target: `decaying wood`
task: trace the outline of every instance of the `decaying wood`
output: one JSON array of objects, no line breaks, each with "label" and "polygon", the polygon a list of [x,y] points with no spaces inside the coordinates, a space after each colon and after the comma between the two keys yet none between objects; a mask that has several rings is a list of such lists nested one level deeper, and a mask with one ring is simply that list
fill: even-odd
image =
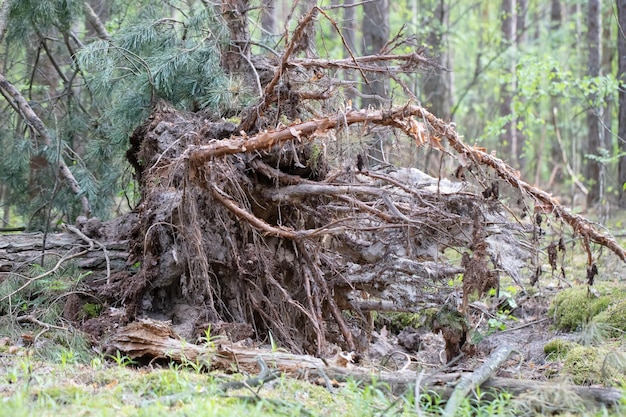
[{"label": "decaying wood", "polygon": [[109,271],[125,270],[128,257],[127,240],[109,241],[91,246],[76,234],[71,232],[66,233],[53,233],[46,236],[44,249],[44,233],[0,234],[0,275],[8,276],[34,264],[41,264],[42,257],[56,264],[61,258],[64,262],[72,260],[81,269],[85,272],[92,271],[91,279],[106,279]]},{"label": "decaying wood", "polygon": [[443,414],[446,417],[453,417],[456,413],[458,408],[463,400],[471,390],[482,385],[490,376],[494,374],[501,365],[506,361],[513,350],[512,346],[506,345],[498,349],[487,358],[486,362],[473,372],[465,375],[460,379],[446,404]]},{"label": "decaying wood", "polygon": [[[168,323],[151,320],[138,320],[119,330],[106,342],[107,352],[119,352],[135,359],[166,359],[181,362],[203,364],[209,368],[229,372],[235,371],[255,374],[259,372],[259,357],[271,370],[277,370],[286,375],[318,382],[318,378],[325,377],[338,381],[346,381],[350,379],[367,383],[377,382],[389,386],[394,394],[400,394],[412,389],[416,380],[417,372],[409,370],[389,371],[363,368],[345,361],[340,355],[327,359],[323,359],[308,355],[297,355],[278,350],[248,348],[217,339],[210,346],[202,346],[184,341],[175,334]],[[437,392],[444,400],[448,400],[447,413],[452,412],[458,399],[462,399],[472,387],[480,386],[484,393],[505,391],[517,396],[556,390],[573,393],[585,401],[607,406],[614,406],[621,401],[621,393],[620,389],[567,385],[538,381],[528,381],[491,376],[502,362],[506,360],[511,352],[511,347],[506,347],[496,351],[483,366],[474,372],[436,373],[425,376],[422,380],[421,392]],[[454,392],[449,386],[456,382]]]}]

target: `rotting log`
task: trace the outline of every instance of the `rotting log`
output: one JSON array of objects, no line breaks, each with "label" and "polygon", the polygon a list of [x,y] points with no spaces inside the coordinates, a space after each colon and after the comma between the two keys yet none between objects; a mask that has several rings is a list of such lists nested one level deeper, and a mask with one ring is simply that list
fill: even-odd
[{"label": "rotting log", "polygon": [[[40,233],[0,234],[0,279],[8,276],[12,273],[19,273],[32,265],[41,265],[42,257],[46,265],[55,262],[73,251],[88,249],[89,245],[77,235],[69,231],[63,233],[59,232],[46,235]],[[107,264],[108,255],[110,268],[113,272],[126,269],[128,257],[128,240],[114,240],[103,243],[107,253],[100,247],[95,247],[73,260],[77,267],[86,272],[92,272],[90,280],[106,278]]]},{"label": "rotting log", "polygon": [[[302,378],[317,383],[330,380],[342,382],[350,379],[366,383],[381,383],[387,385],[395,395],[400,395],[414,388],[417,377],[417,372],[409,370],[388,371],[357,366],[347,361],[340,355],[325,359],[307,355],[299,355],[277,350],[245,347],[217,338],[209,345],[201,346],[181,340],[173,331],[168,323],[151,320],[138,320],[116,331],[106,342],[107,352],[119,351],[134,359],[141,358],[145,360],[164,359],[180,362],[203,364],[211,369],[229,372],[235,371],[253,374],[258,372],[259,357],[271,369],[279,371],[290,377]],[[623,391],[613,388],[579,386],[554,382],[523,380],[490,376],[478,382],[470,372],[439,373],[435,372],[422,378],[420,389],[423,392],[436,392],[445,400],[449,399],[453,392],[452,385],[466,381],[475,381],[487,398],[500,392],[507,392],[517,397],[532,395],[537,396],[556,391],[570,393],[578,397],[588,405],[593,403],[597,406],[616,406],[621,400]],[[510,349],[499,352],[493,363],[499,363],[510,353]],[[553,404],[557,411],[560,405]]]}]

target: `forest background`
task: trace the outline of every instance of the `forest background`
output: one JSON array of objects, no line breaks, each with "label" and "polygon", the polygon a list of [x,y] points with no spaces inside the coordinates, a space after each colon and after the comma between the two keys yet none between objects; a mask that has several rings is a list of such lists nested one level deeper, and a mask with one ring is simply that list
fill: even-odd
[{"label": "forest background", "polygon": [[[626,1],[574,0],[533,1],[529,0],[476,1],[420,0],[355,2],[354,0],[317,2],[326,8],[343,35],[343,40],[328,19],[317,20],[311,53],[330,60],[347,57],[344,41],[353,52],[366,55],[382,51],[400,33],[411,40],[404,48],[423,48],[443,69],[422,71],[343,90],[336,102],[338,111],[348,105],[359,107],[389,107],[393,103],[418,102],[444,121],[454,122],[465,141],[491,151],[521,172],[522,178],[561,197],[563,202],[579,209],[598,206],[606,216],[612,207],[626,206],[623,187],[626,182],[626,100],[622,86],[626,65],[626,38],[619,21],[626,18]],[[137,203],[133,174],[125,155],[131,133],[149,116],[155,97],[165,99],[179,108],[193,111],[207,109],[228,119],[256,97],[240,80],[221,71],[217,45],[206,41],[209,37],[223,43],[228,36],[219,16],[209,23],[201,12],[210,1],[136,1],[4,0],[0,17],[0,91],[3,96],[0,121],[0,203],[3,228],[45,229],[61,222],[72,223],[90,201],[92,213],[106,220],[131,209]],[[254,53],[271,55],[284,41],[285,32],[316,2],[264,0],[248,12]],[[393,138],[382,144],[365,143],[372,165],[383,160],[420,168],[432,174],[450,175],[454,167],[441,167],[432,150],[418,149]],[[43,125],[40,130],[15,99],[19,91]],[[75,182],[65,187],[68,171]],[[65,164],[67,171],[54,168]]]}]

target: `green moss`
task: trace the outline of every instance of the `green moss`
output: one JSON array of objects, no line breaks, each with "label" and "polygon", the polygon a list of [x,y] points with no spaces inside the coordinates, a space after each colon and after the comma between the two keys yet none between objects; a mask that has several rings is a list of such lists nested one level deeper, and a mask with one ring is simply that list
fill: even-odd
[{"label": "green moss", "polygon": [[593,317],[606,310],[611,304],[620,299],[626,299],[626,292],[623,287],[609,286],[608,285],[593,287],[599,295],[589,292],[586,286],[574,287],[561,291],[556,297],[550,309],[549,314],[555,318],[555,326],[559,329],[567,331],[577,330],[590,321]]},{"label": "green moss", "polygon": [[419,328],[424,322],[424,317],[417,313],[385,313],[377,316],[374,323],[379,327],[385,326],[391,333],[398,333],[407,327]]},{"label": "green moss", "polygon": [[609,336],[619,336],[626,332],[626,299],[622,299],[610,305],[603,311],[596,315],[592,320],[593,323],[604,324],[608,326]]},{"label": "green moss", "polygon": [[87,303],[82,306],[82,312],[84,317],[87,318],[94,318],[99,316],[102,309],[102,306],[99,304]]},{"label": "green moss", "polygon": [[548,342],[544,347],[544,353],[551,359],[556,359],[561,358],[569,352],[573,347],[579,346],[576,343],[557,338],[555,338]]},{"label": "green moss", "polygon": [[624,370],[622,366],[615,366],[616,362],[613,360],[614,352],[603,348],[580,346],[575,346],[566,354],[563,366],[563,372],[570,376],[573,382],[577,384],[584,385],[598,384],[616,386],[624,385],[626,381],[624,374]]}]

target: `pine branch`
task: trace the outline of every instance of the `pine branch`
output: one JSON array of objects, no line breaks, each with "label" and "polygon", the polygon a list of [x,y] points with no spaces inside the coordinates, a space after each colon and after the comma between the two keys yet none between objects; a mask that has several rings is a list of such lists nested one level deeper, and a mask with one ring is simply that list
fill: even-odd
[{"label": "pine branch", "polygon": [[8,13],[10,8],[11,2],[11,0],[5,0],[0,8],[0,43],[3,39],[7,29]]},{"label": "pine branch", "polygon": [[[46,145],[51,146],[53,141],[47,129],[42,121],[33,110],[19,90],[6,79],[3,74],[0,74],[0,91],[7,101],[14,103],[18,107],[20,115],[42,139]],[[82,214],[88,217],[91,211],[89,202],[85,195],[81,195],[81,189],[76,179],[63,159],[60,159],[58,163],[61,177],[66,180],[67,184],[73,193],[80,198],[82,209]]]},{"label": "pine branch", "polygon": [[[91,7],[86,0],[84,3],[84,8],[87,19],[94,28],[99,37],[104,40],[111,42],[112,39],[99,17],[96,13]],[[8,3],[9,1],[5,1]]]}]

